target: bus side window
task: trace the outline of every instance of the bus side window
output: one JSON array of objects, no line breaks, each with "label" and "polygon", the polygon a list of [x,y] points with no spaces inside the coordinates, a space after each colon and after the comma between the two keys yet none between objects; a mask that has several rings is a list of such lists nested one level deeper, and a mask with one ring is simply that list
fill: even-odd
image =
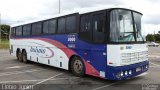
[{"label": "bus side window", "polygon": [[65,18],[63,17],[61,18],[59,18],[58,21],[58,33],[63,34],[65,33],[65,25],[66,27],[65,22]]},{"label": "bus side window", "polygon": [[15,34],[16,30],[15,32],[15,27],[11,28],[11,35],[10,33],[11,37],[14,37],[16,33]]},{"label": "bus side window", "polygon": [[33,23],[32,26],[32,35],[41,35],[42,33],[42,23],[40,22],[36,22],[38,23]]},{"label": "bus side window", "polygon": [[74,16],[70,16],[66,17],[66,33],[76,33],[76,16],[72,15]]},{"label": "bus side window", "polygon": [[18,26],[17,28],[16,26],[16,36],[22,36],[22,26]]},{"label": "bus side window", "polygon": [[103,29],[105,29],[104,25],[105,27],[104,22],[105,21],[104,14],[102,13],[98,14],[93,15],[92,20],[93,20],[92,25],[93,23],[93,29],[92,27],[93,31],[93,41],[96,43],[101,43],[105,42],[105,30]]},{"label": "bus side window", "polygon": [[52,19],[53,20],[48,20],[43,22],[43,33],[46,34],[52,34],[56,33],[56,20]]},{"label": "bus side window", "polygon": [[27,24],[29,25],[24,25],[23,28],[23,36],[29,36],[31,32],[31,24]]},{"label": "bus side window", "polygon": [[79,34],[80,38],[86,41],[91,41],[92,40],[92,36],[91,25],[91,15],[89,14],[85,15],[82,15],[80,19],[80,30]]},{"label": "bus side window", "polygon": [[53,34],[56,33],[56,20],[49,20],[48,25],[49,29],[48,27],[48,32],[49,34]]}]

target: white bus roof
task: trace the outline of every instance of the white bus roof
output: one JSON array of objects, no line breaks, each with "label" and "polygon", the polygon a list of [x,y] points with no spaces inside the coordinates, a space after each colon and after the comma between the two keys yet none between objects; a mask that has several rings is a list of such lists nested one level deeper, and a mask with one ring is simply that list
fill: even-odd
[{"label": "white bus roof", "polygon": [[25,22],[11,25],[11,27],[15,27],[18,26],[32,23],[45,20],[59,17],[68,15],[76,13],[81,14],[83,14],[97,11],[109,9],[116,8],[123,8],[132,10],[132,9],[124,7],[114,7],[110,8],[102,7],[94,7],[90,8],[86,8],[76,9],[71,11],[67,11],[63,13],[55,15],[54,15],[51,17],[49,17],[41,19],[36,20],[32,20],[28,22]]}]

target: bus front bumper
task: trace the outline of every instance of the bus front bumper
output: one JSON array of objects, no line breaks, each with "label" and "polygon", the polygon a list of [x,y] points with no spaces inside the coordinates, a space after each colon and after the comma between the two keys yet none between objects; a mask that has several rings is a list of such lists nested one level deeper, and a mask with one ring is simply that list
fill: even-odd
[{"label": "bus front bumper", "polygon": [[143,74],[147,71],[148,71],[149,65],[149,61],[145,61],[143,62],[142,62],[130,65],[123,66],[119,66],[115,67],[109,66],[107,67],[107,71],[106,78],[112,80],[123,80],[133,78],[139,76]]}]

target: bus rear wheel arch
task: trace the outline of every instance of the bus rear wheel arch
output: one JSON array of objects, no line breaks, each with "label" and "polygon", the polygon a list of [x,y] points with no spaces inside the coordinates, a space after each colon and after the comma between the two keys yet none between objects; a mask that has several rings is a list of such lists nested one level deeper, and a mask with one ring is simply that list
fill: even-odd
[{"label": "bus rear wheel arch", "polygon": [[69,69],[74,75],[82,77],[85,76],[85,65],[81,58],[78,56],[73,56],[70,58],[69,65]]}]

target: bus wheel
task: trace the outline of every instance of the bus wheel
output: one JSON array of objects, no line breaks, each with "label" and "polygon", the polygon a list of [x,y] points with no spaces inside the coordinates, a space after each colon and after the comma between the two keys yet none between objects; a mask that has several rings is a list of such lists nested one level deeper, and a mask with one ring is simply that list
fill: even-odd
[{"label": "bus wheel", "polygon": [[24,63],[28,63],[27,56],[27,54],[25,50],[24,50],[22,54],[22,59]]},{"label": "bus wheel", "polygon": [[22,61],[22,54],[20,50],[18,50],[17,53],[17,59],[18,61]]},{"label": "bus wheel", "polygon": [[74,57],[73,59],[72,57],[71,64],[71,69],[72,73],[76,75],[77,76],[84,76],[85,74],[85,67],[83,61],[79,58],[78,57]]}]

